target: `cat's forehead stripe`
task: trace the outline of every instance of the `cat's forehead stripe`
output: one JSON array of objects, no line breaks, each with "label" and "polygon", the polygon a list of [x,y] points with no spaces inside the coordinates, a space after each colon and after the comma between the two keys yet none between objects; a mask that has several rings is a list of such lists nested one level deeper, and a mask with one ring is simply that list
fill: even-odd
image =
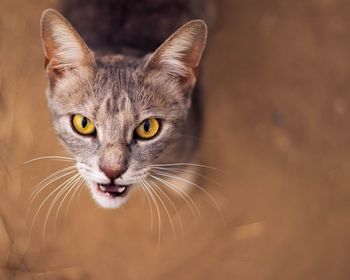
[{"label": "cat's forehead stripe", "polygon": [[110,94],[106,94],[104,104],[105,104],[104,108],[107,114],[112,115],[120,112],[124,110],[125,110],[125,97],[123,91],[117,90],[119,91],[115,92],[114,91]]}]

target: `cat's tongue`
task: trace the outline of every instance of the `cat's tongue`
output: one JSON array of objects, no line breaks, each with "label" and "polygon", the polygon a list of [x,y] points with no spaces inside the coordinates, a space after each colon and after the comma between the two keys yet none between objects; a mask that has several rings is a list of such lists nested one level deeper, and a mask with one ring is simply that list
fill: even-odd
[{"label": "cat's tongue", "polygon": [[119,196],[123,196],[125,194],[127,190],[127,186],[122,186],[114,184],[107,184],[109,185],[102,184],[98,184],[98,188],[100,192],[111,195],[111,196],[115,197]]}]

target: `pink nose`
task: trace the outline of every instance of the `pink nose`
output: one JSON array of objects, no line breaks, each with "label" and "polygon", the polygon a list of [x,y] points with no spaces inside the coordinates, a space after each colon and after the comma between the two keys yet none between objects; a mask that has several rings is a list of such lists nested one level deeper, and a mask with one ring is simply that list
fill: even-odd
[{"label": "pink nose", "polygon": [[112,180],[112,181],[120,177],[125,171],[125,169],[123,168],[114,168],[104,167],[100,167],[100,168],[108,178]]}]

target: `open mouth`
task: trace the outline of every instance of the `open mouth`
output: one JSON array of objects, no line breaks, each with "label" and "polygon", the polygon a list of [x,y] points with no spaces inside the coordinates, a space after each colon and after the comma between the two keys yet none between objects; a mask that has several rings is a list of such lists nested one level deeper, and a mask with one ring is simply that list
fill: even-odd
[{"label": "open mouth", "polygon": [[127,185],[119,185],[112,183],[110,184],[97,184],[97,191],[102,194],[113,198],[118,197],[124,197],[127,193],[129,189],[129,186]]}]

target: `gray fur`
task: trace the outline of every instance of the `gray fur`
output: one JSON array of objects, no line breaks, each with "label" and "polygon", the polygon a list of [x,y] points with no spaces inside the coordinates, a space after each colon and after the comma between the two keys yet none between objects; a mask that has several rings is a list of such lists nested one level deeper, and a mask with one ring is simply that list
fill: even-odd
[{"label": "gray fur", "polygon": [[[158,56],[152,57],[149,53],[142,57],[100,55],[94,54],[94,61],[87,66],[71,65],[67,68],[60,68],[58,75],[54,70],[54,58],[46,57],[49,62],[47,68],[50,82],[47,93],[49,105],[55,130],[67,149],[75,156],[79,170],[88,183],[94,182],[108,184],[109,180],[103,172],[101,166],[112,169],[117,166],[126,171],[115,181],[120,185],[129,185],[138,181],[138,176],[145,175],[151,164],[182,162],[188,162],[196,151],[199,123],[195,108],[190,106],[192,98],[191,93],[195,84],[196,78],[195,74],[188,77],[170,75],[157,68]],[[141,122],[150,117],[155,117],[161,121],[161,129],[158,135],[149,140],[137,140],[134,136],[135,129]],[[94,121],[97,132],[97,136],[82,136],[72,129],[71,116],[75,114],[81,114]],[[49,16],[54,19],[43,19],[43,29],[46,30],[45,21],[60,21],[66,22],[53,11],[49,11]],[[50,53],[50,36],[44,34],[43,39],[45,54]],[[118,207],[122,202],[102,202],[95,197],[102,207]],[[194,137],[187,137],[190,133]],[[68,30],[73,28],[67,25]]]}]

